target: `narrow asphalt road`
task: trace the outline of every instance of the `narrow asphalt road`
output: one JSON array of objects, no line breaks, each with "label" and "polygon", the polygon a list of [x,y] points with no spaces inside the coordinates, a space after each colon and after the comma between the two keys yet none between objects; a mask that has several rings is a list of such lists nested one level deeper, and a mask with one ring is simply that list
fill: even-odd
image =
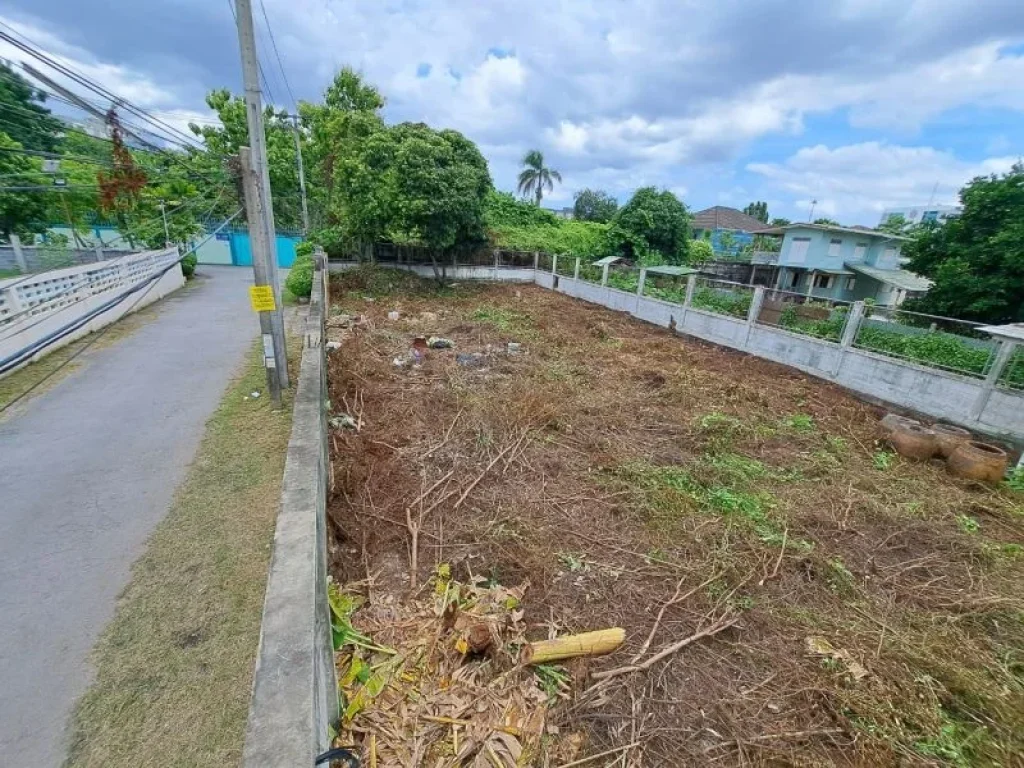
[{"label": "narrow asphalt road", "polygon": [[105,349],[91,349],[80,357],[83,366],[0,422],[0,765],[57,768],[63,761],[67,747],[65,726],[73,704],[86,689],[92,676],[88,653],[113,614],[117,597],[127,582],[132,562],[142,553],[147,538],[165,514],[197,448],[205,424],[258,333],[258,320],[248,307],[247,287],[253,281],[250,269],[201,266],[199,280],[155,305],[157,317]]}]

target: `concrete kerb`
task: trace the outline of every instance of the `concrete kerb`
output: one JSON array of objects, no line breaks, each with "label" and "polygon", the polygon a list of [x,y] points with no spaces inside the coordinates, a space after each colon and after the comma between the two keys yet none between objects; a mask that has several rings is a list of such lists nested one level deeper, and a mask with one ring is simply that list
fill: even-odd
[{"label": "concrete kerb", "polygon": [[326,362],[323,335],[326,295],[325,270],[318,264],[306,322],[300,371],[294,404],[293,423],[282,483],[282,495],[275,532],[243,753],[244,768],[290,768],[313,765],[315,757],[329,747],[331,725],[338,723],[339,709],[327,596],[326,506],[329,466],[326,414]]}]

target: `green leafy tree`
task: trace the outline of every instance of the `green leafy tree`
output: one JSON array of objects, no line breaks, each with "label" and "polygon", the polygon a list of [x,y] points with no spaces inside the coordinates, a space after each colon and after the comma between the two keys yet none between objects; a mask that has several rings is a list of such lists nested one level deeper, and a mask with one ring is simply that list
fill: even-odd
[{"label": "green leafy tree", "polygon": [[555,182],[561,183],[562,179],[560,173],[556,170],[546,167],[543,154],[538,150],[530,150],[525,155],[521,163],[524,167],[518,177],[518,192],[525,196],[533,196],[537,205],[541,203],[545,190],[549,192],[553,190]]},{"label": "green leafy tree", "polygon": [[[99,198],[97,182],[97,172],[111,165],[111,146],[109,142],[74,131],[68,131],[60,141],[56,152],[67,157],[61,159],[57,175],[65,180],[67,187],[45,195],[48,223],[63,222],[72,230],[72,235],[78,247],[84,247],[83,235],[88,229],[88,225],[98,218]],[[45,183],[51,183],[54,176],[48,175]]]},{"label": "green leafy tree", "polygon": [[773,217],[770,221],[770,226],[775,227],[788,226],[791,222],[789,219],[781,217]]},{"label": "green leafy tree", "polygon": [[839,222],[835,220],[825,217],[821,217],[814,220],[813,223],[818,225],[835,226],[840,226]]},{"label": "green leafy tree", "polygon": [[896,235],[905,235],[912,229],[913,225],[901,214],[894,214],[889,216],[877,227],[878,231]]},{"label": "green leafy tree", "polygon": [[669,264],[686,264],[690,239],[690,217],[685,205],[673,194],[666,190],[660,191],[653,187],[645,187],[637,190],[629,202],[618,211],[612,221],[609,231],[609,242],[614,251],[630,258],[644,259],[655,253]]},{"label": "green leafy tree", "polygon": [[556,226],[561,220],[552,212],[517,198],[510,193],[493,190],[488,193],[485,203],[485,213],[486,223],[489,228],[510,227],[529,227]]},{"label": "green leafy tree", "polygon": [[484,213],[485,199],[492,186],[487,163],[474,143],[455,130],[436,131],[421,123],[404,123],[389,129],[394,145],[394,156],[385,180],[393,194],[392,227],[427,245],[433,251],[447,256],[455,249],[477,244],[485,240]]},{"label": "green leafy tree", "polygon": [[550,211],[517,198],[512,194],[491,190],[485,198],[485,220],[489,240],[496,247],[520,251],[537,251],[552,254],[597,258],[607,253],[607,225],[596,222],[561,219]]},{"label": "green leafy tree", "polygon": [[[376,224],[366,229],[364,202],[376,206],[381,204],[376,198],[365,201],[359,199],[360,195],[374,195],[374,180],[365,175],[367,158],[362,155],[365,143],[369,140],[385,131],[385,125],[381,113],[385,101],[377,88],[364,82],[359,72],[347,67],[340,70],[326,90],[323,104],[303,102],[298,105],[302,128],[303,156],[308,175],[307,184],[312,219],[320,224],[317,236],[330,255],[353,250],[360,252],[382,232],[382,227]],[[355,214],[359,224],[353,221],[354,208],[361,209]],[[372,216],[378,221],[383,210]]]},{"label": "green leafy tree", "polygon": [[743,210],[744,213],[766,223],[768,220],[768,211],[767,202],[763,201],[756,201],[748,204]]},{"label": "green leafy tree", "polygon": [[50,111],[44,105],[46,96],[43,92],[33,87],[27,80],[17,73],[7,64],[0,59],[0,113],[2,117],[4,132],[22,147],[28,149],[51,152],[56,149],[63,124],[51,115]]},{"label": "green leafy tree", "polygon": [[[279,113],[269,106],[264,108],[264,131],[276,229],[298,229],[301,225],[301,210],[294,138],[290,121],[284,113]],[[209,92],[206,99],[207,105],[216,112],[220,122],[219,126],[189,124],[192,132],[203,139],[211,157],[236,158],[240,147],[249,145],[245,103],[242,97],[232,95],[226,88]],[[212,165],[204,168],[196,161],[196,171],[229,187],[229,207],[233,204],[232,212],[242,205],[241,190],[229,183],[225,169]]]},{"label": "green leafy tree", "polygon": [[573,213],[575,220],[605,223],[611,220],[618,208],[618,201],[607,192],[585,188],[575,193]]},{"label": "green leafy tree", "polygon": [[[30,191],[0,191],[0,234],[7,240],[12,233],[23,235],[45,232],[47,207],[42,193]],[[21,144],[13,139],[7,133],[0,132],[0,174],[7,180],[16,179],[18,184],[5,184],[5,186],[19,186],[45,183],[38,160],[12,150],[22,149]]]},{"label": "green leafy tree", "polygon": [[1009,172],[1000,176],[976,177],[959,192],[963,213],[939,225],[923,228],[915,239],[905,246],[904,253],[910,257],[909,269],[933,279],[934,284],[924,297],[907,302],[906,306],[919,311],[989,323],[1024,322],[1024,165],[1017,162]]}]

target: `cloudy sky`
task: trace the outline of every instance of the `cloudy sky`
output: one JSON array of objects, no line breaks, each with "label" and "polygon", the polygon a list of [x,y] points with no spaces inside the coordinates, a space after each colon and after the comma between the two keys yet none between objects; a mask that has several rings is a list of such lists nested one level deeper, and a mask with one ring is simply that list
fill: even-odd
[{"label": "cloudy sky", "polygon": [[[518,160],[527,149],[538,147],[564,178],[548,204],[569,205],[576,188],[600,187],[625,200],[636,186],[652,184],[674,190],[692,209],[767,200],[772,215],[806,219],[811,199],[818,201],[815,215],[828,215],[848,224],[875,224],[884,206],[954,200],[960,184],[977,174],[1004,171],[1024,150],[1024,4],[1010,0],[515,0],[263,0],[295,98],[315,100],[339,66],[354,65],[384,91],[389,120],[417,120],[460,130],[480,144],[499,188],[512,189]],[[209,119],[203,95],[214,86],[240,91],[239,55],[229,0],[0,0],[0,20],[119,94],[182,125],[191,117]],[[261,56],[277,104],[291,106],[270,46],[259,2],[254,0]],[[0,46],[0,56],[21,60],[11,48]]]}]

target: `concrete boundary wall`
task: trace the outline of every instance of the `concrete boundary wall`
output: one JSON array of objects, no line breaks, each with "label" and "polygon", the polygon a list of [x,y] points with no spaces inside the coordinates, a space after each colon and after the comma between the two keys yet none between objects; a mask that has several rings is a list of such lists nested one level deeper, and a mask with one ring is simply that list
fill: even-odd
[{"label": "concrete boundary wall", "polygon": [[785,364],[837,384],[869,399],[891,404],[992,436],[1017,441],[1024,439],[1024,393],[995,386],[991,382],[936,369],[855,348],[847,341],[835,343],[744,320],[667,302],[572,278],[537,271],[536,283],[564,294],[632,315],[647,322],[664,327],[673,327],[678,332]]},{"label": "concrete boundary wall", "polygon": [[[778,362],[839,385],[878,403],[893,405],[995,437],[1018,442],[1024,439],[1024,393],[998,386],[992,378],[982,379],[953,373],[852,347],[852,338],[836,343],[753,322],[683,305],[675,304],[541,269],[458,266],[450,279],[521,280],[531,272],[536,285],[631,315],[661,327],[672,327],[678,332]],[[404,268],[426,277],[434,276],[429,265],[388,265],[393,268]],[[332,271],[348,269],[354,264],[331,264]]]},{"label": "concrete boundary wall", "polygon": [[[444,272],[445,279],[454,281],[465,280],[487,280],[507,282],[521,282],[530,283],[535,282],[535,270],[532,268],[461,265],[457,266],[447,265]],[[426,264],[382,263],[377,265],[383,268],[406,270],[425,278],[435,278],[433,266]],[[355,262],[333,262],[329,267],[331,272],[340,272],[360,266]]]},{"label": "concrete boundary wall", "polygon": [[339,719],[338,689],[334,668],[329,606],[327,599],[326,503],[329,481],[329,459],[326,422],[327,378],[324,338],[325,307],[329,305],[326,271],[317,267],[303,338],[301,365],[294,402],[293,426],[288,447],[264,605],[259,645],[243,752],[243,768],[289,768],[313,766],[315,756],[329,748],[330,729]]}]

